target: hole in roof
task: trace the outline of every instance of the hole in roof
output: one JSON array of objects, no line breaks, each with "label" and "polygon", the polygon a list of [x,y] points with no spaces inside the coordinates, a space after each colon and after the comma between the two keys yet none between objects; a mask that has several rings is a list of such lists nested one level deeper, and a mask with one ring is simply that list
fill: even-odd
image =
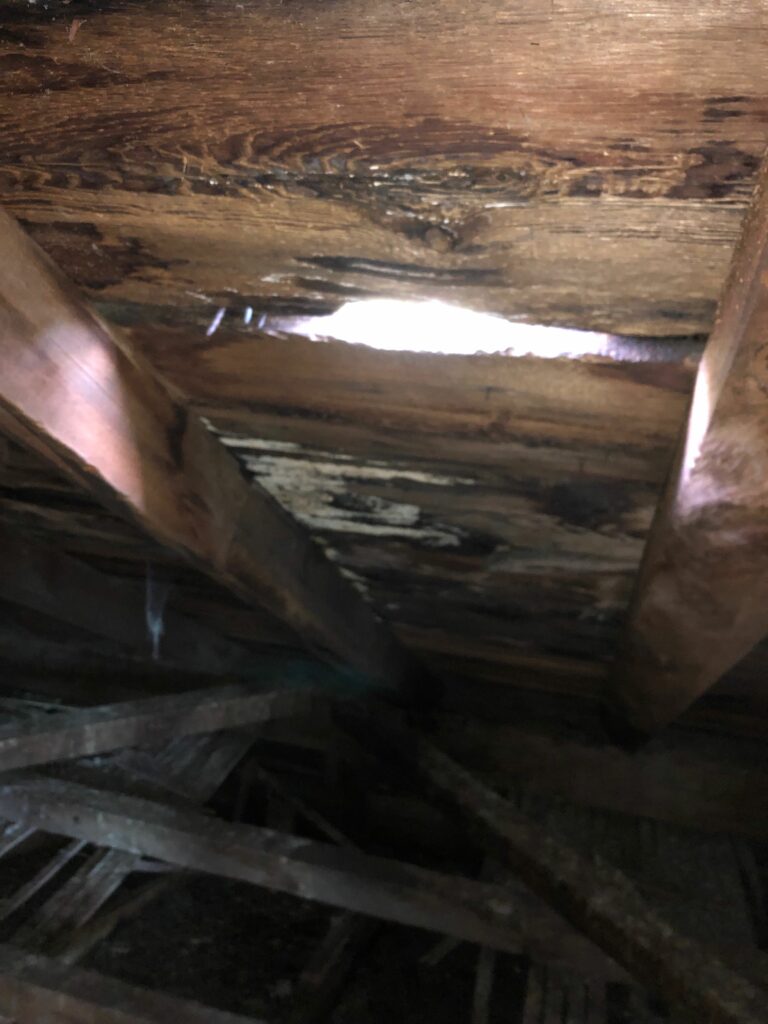
[{"label": "hole in roof", "polygon": [[318,341],[336,340],[383,350],[454,355],[486,354],[548,358],[571,358],[597,356],[619,361],[642,362],[678,361],[687,356],[699,354],[700,346],[696,341],[641,339],[587,331],[523,323],[435,300],[426,301],[387,299],[348,301],[332,314],[308,317],[270,317],[265,329],[269,332],[287,332]]}]

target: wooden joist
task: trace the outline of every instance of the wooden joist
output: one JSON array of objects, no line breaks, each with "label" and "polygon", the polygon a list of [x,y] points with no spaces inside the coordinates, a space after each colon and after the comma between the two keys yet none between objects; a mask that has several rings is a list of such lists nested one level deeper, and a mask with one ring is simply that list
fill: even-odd
[{"label": "wooden joist", "polygon": [[[144,861],[141,855],[109,848],[99,850],[24,920],[13,935],[13,943],[32,952],[51,953],[71,964],[79,961],[101,940],[110,934],[124,918],[138,911],[167,889],[179,875],[168,874],[141,887],[109,910],[98,912],[132,873],[141,870]],[[203,803],[210,798],[251,745],[253,738],[251,730],[239,730],[175,739],[158,750],[128,749],[111,756],[95,769],[97,776],[103,772],[113,783],[116,776],[128,789],[136,786],[158,788],[163,796]]]},{"label": "wooden joist", "polygon": [[91,971],[78,970],[53,959],[31,954],[4,944],[0,949],[0,1011],[16,1024],[149,1024],[168,1024],[169,1020],[188,1024],[260,1024],[254,1019],[235,1015],[162,993],[135,987]]},{"label": "wooden joist", "polygon": [[130,746],[160,743],[176,737],[223,730],[282,717],[311,713],[318,697],[308,689],[287,689],[258,692],[244,685],[232,685],[87,708],[40,715],[21,722],[14,722],[0,727],[0,771],[90,756]]},{"label": "wooden joist", "polygon": [[568,963],[594,977],[625,980],[626,974],[520,886],[513,883],[498,885],[442,874],[417,867],[251,826],[229,824],[201,814],[53,778],[25,775],[8,777],[0,790],[0,814],[43,830],[150,856],[184,867],[256,884],[363,914],[447,934],[509,952],[528,951],[545,963]]},{"label": "wooden joist", "polygon": [[768,363],[764,355],[768,325],[768,167],[766,163],[735,253],[714,328],[700,364],[687,424],[668,485],[648,542],[629,619],[623,656],[618,661],[609,700],[620,721],[642,732],[652,732],[674,719],[768,633]]},{"label": "wooden joist", "polygon": [[705,1020],[712,1024],[760,1024],[765,1018],[765,993],[728,966],[711,950],[683,936],[650,904],[630,878],[596,853],[585,857],[554,831],[533,821],[423,738],[387,714],[341,708],[343,721],[386,749],[388,757],[395,753],[441,798],[452,805],[483,842],[491,855],[503,860],[534,892],[652,991],[657,992],[675,1011],[694,1022]]},{"label": "wooden joist", "polygon": [[94,494],[165,545],[189,557],[200,568],[245,599],[269,608],[320,653],[347,664],[380,684],[406,690],[415,677],[410,661],[356,591],[289,515],[258,486],[248,486],[232,458],[196,417],[188,415],[138,356],[130,354],[82,302],[65,279],[8,214],[0,211],[0,421],[7,432],[36,449]]},{"label": "wooden joist", "polygon": [[[93,633],[113,640],[149,658],[153,656],[153,646],[146,619],[147,594],[145,585],[103,573],[51,546],[42,545],[0,526],[0,598],[11,603],[18,604]],[[161,662],[199,673],[217,674],[243,666],[247,653],[245,648],[214,632],[201,622],[191,620],[168,607],[164,613],[162,639],[158,646]]]},{"label": "wooden joist", "polygon": [[239,294],[244,307],[326,308],[348,295],[435,298],[518,317],[624,332],[683,335],[708,329],[762,144],[768,75],[762,41],[764,9],[759,0],[630,0],[618,6],[603,0],[478,0],[468,27],[463,0],[409,4],[385,0],[363,7],[324,3],[305,8],[272,0],[237,7],[212,0],[180,5],[167,0],[147,5],[118,0],[88,14],[73,42],[65,28],[74,15],[65,0],[39,4],[6,0],[0,64],[8,89],[0,134],[0,194],[93,295],[129,318],[211,316]]}]

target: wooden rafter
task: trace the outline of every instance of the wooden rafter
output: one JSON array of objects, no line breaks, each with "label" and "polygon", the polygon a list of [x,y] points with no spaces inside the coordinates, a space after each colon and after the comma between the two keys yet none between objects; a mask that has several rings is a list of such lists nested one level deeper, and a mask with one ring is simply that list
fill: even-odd
[{"label": "wooden rafter", "polygon": [[102,1024],[165,1024],[169,1021],[182,1021],[186,1024],[260,1024],[256,1020],[213,1009],[187,1000],[132,986],[92,971],[79,970],[52,959],[27,953],[6,945],[0,947],[0,1012],[18,1024]]},{"label": "wooden rafter", "polygon": [[650,733],[674,719],[768,633],[768,359],[768,164],[763,165],[755,195],[736,249],[714,327],[700,364],[686,427],[667,488],[649,538],[631,611],[623,656],[619,659],[609,700],[619,716],[637,730]]},{"label": "wooden rafter", "polygon": [[188,556],[199,567],[244,598],[268,608],[320,652],[348,664],[383,685],[403,690],[414,680],[415,671],[408,658],[359,595],[291,517],[259,487],[246,485],[234,460],[196,417],[188,415],[138,357],[128,352],[84,304],[63,277],[9,215],[0,211],[0,417],[4,428],[54,462],[96,496],[132,520],[165,545]]},{"label": "wooden rafter", "polygon": [[343,707],[340,716],[346,724],[407,764],[440,798],[451,804],[477,833],[491,855],[503,860],[534,892],[652,991],[656,992],[687,1019],[718,1024],[757,1024],[764,1020],[765,994],[718,958],[717,954],[682,935],[648,902],[630,878],[596,853],[586,858],[561,837],[526,816],[433,745],[381,710],[378,714]]},{"label": "wooden rafter", "polygon": [[118,704],[66,711],[52,715],[43,714],[21,722],[13,722],[0,728],[0,771],[95,755],[139,744],[143,745],[167,741],[175,737],[222,730],[293,715],[310,714],[316,702],[316,695],[306,689],[282,689],[259,692],[243,684],[128,701]]},{"label": "wooden rafter", "polygon": [[[153,656],[152,643],[146,624],[146,590],[143,584],[103,573],[51,546],[43,545],[0,526],[0,598],[11,603],[18,604],[93,633],[113,640],[148,657]],[[204,625],[168,608],[164,615],[160,655],[162,662],[199,673],[221,673],[243,665],[247,656],[247,649],[216,633]]]},{"label": "wooden rafter", "polygon": [[229,824],[209,816],[60,779],[25,774],[7,777],[0,791],[0,815],[19,820],[43,830],[160,859],[184,867],[256,884],[355,912],[447,934],[509,952],[528,951],[544,962],[568,963],[589,976],[625,981],[627,975],[590,943],[564,925],[562,920],[514,882],[497,885],[440,873],[294,836],[246,825]]}]

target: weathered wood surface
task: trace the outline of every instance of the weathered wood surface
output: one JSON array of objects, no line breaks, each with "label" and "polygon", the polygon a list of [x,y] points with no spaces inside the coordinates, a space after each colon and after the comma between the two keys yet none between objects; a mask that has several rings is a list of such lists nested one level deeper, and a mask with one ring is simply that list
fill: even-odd
[{"label": "weathered wood surface", "polygon": [[592,661],[607,659],[612,653],[653,512],[684,417],[698,352],[695,346],[661,346],[655,355],[628,340],[626,360],[441,355],[388,352],[338,342],[316,343],[298,336],[274,337],[225,325],[209,340],[183,329],[133,330],[132,339],[150,362],[221,434],[246,471],[289,508],[369,594],[378,610],[394,623],[405,642],[436,662],[448,644],[450,656],[440,660],[440,673],[456,674],[462,658],[474,660],[467,677],[495,671],[510,679],[522,656],[556,654]]},{"label": "weathered wood surface", "polygon": [[165,1024],[169,1021],[178,1021],[187,1024],[260,1024],[255,1019],[238,1016],[165,994],[135,987],[93,972],[75,969],[58,961],[24,952],[9,946],[1,946],[0,951],[0,1010],[16,1024],[135,1024]]},{"label": "weathered wood surface", "polygon": [[192,672],[217,674],[243,667],[247,653],[245,649],[215,633],[204,624],[182,616],[170,609],[164,610],[162,637],[155,653],[147,622],[147,581],[134,583],[98,571],[50,546],[36,545],[27,537],[5,529],[0,524],[0,599],[27,607],[90,632],[108,637],[150,659],[156,653],[158,658]]},{"label": "weathered wood surface", "polygon": [[[106,902],[143,863],[142,856],[117,849],[100,849],[25,919],[13,936],[13,943],[33,952],[54,953],[69,963],[77,962],[99,941],[111,933],[135,903],[123,901],[108,912],[98,913]],[[190,800],[199,803],[207,801],[246,752],[254,739],[249,729],[175,739],[154,751],[128,749],[104,759],[96,772],[127,789],[145,788],[149,785],[153,794],[163,798]],[[143,907],[171,883],[167,877],[160,886],[156,881],[144,887],[132,897]]]},{"label": "weathered wood surface", "polygon": [[768,166],[765,162],[721,300],[717,320],[700,363],[687,424],[668,485],[648,542],[609,699],[620,716],[636,729],[651,733],[675,718],[768,633],[768,368],[766,364],[766,332],[768,328]]},{"label": "weathered wood surface", "polygon": [[242,685],[195,690],[183,694],[144,698],[134,701],[61,712],[53,715],[41,714],[24,722],[13,722],[0,726],[0,771],[96,755],[127,747],[167,742],[177,737],[219,731],[271,720],[276,717],[309,714],[318,698],[316,692],[289,687],[265,691]]},{"label": "weathered wood surface", "polygon": [[[660,335],[707,331],[765,136],[766,65],[762,48],[767,14],[762,0],[673,0],[617,5],[600,0],[526,0],[511,7],[496,0],[475,3],[470,24],[459,0],[432,0],[428,4],[268,3],[233,5],[217,0],[145,4],[118,0],[104,9],[52,0],[46,7],[15,0],[4,5],[1,67],[7,90],[2,112],[0,194],[78,281],[111,307],[198,307],[210,312],[237,296],[252,305],[323,308],[344,297],[372,294],[432,296],[536,320]],[[74,17],[87,19],[72,40],[68,29]]]},{"label": "weathered wood surface", "polygon": [[625,979],[624,973],[585,940],[565,926],[559,916],[546,909],[522,887],[510,882],[500,886],[441,873],[251,826],[229,824],[204,815],[58,779],[27,775],[9,777],[0,791],[0,814],[48,831],[162,859],[176,865],[249,882],[368,915],[441,932],[511,952],[529,951],[544,962],[571,963],[593,977]]},{"label": "weathered wood surface", "polygon": [[343,661],[383,685],[405,690],[412,679],[412,666],[384,626],[332,564],[283,509],[260,488],[246,485],[235,463],[195,416],[189,416],[157,380],[141,358],[128,353],[80,300],[63,277],[6,212],[0,213],[0,410],[16,436],[45,455],[87,489],[238,594],[268,609],[296,630],[305,641],[331,658]]},{"label": "weathered wood surface", "polygon": [[714,1024],[757,1024],[764,1020],[765,994],[719,959],[711,949],[682,935],[642,894],[635,883],[593,849],[585,856],[557,830],[537,822],[497,794],[436,747],[388,715],[363,710],[353,715],[344,707],[339,715],[357,731],[364,731],[391,754],[396,753],[440,798],[453,805],[486,845],[490,855],[500,857],[535,892],[651,990],[659,993],[681,1017],[694,1023],[705,1020]]}]

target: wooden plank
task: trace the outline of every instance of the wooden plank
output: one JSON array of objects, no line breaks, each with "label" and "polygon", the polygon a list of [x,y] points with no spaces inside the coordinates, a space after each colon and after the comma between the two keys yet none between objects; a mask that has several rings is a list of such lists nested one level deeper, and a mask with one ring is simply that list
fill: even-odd
[{"label": "wooden plank", "polygon": [[0,812],[47,831],[161,859],[177,865],[242,880],[356,912],[448,934],[510,952],[530,950],[544,962],[572,963],[589,975],[615,979],[627,976],[520,887],[513,884],[496,885],[437,873],[425,869],[255,827],[226,823],[200,814],[52,778],[9,775],[0,791]]},{"label": "wooden plank", "polygon": [[234,461],[196,417],[187,415],[136,355],[130,355],[74,294],[73,290],[9,215],[0,211],[0,404],[6,427],[76,479],[89,491],[133,520],[162,543],[184,555],[242,597],[267,607],[316,649],[395,689],[406,687],[413,676],[412,666],[380,621],[319,548],[261,488],[247,486]]},{"label": "wooden plank", "polygon": [[[133,872],[142,870],[143,857],[115,849],[101,849],[83,865],[27,919],[13,935],[14,943],[33,952],[53,952],[68,963],[76,963],[99,941],[108,936],[123,919],[141,909],[168,888],[174,879],[167,877],[147,884],[108,912],[97,913]],[[115,776],[129,789],[149,784],[160,789],[160,795],[180,797],[202,803],[208,800],[249,748],[253,738],[250,729],[176,739],[154,752],[133,749],[121,751],[98,769],[114,780]]]},{"label": "wooden plank", "polygon": [[1,946],[0,951],[0,1010],[18,1024],[155,1024],[166,1024],[170,1020],[183,1021],[187,1024],[260,1024],[256,1020],[224,1012],[183,999],[135,987],[90,971],[76,969],[51,959],[27,953],[9,946]]},{"label": "wooden plank", "polygon": [[374,715],[368,711],[339,708],[345,722],[385,746],[388,758],[395,753],[447,802],[453,805],[485,844],[490,854],[500,858],[553,908],[621,964],[643,984],[669,1002],[670,1006],[693,1020],[706,1020],[712,1024],[757,1024],[764,1019],[765,993],[725,964],[712,949],[682,936],[644,896],[630,878],[595,852],[586,857],[558,833],[528,817],[431,744],[382,711]]},{"label": "wooden plank", "polygon": [[667,489],[649,538],[629,618],[623,656],[618,660],[610,699],[618,718],[641,732],[652,732],[674,719],[768,633],[768,462],[767,367],[764,356],[765,332],[768,325],[768,163],[764,165],[721,300],[716,322],[700,364],[688,420]]},{"label": "wooden plank", "polygon": [[[0,526],[0,561],[4,568],[0,581],[0,599],[21,605],[142,652],[148,658],[153,656],[153,647],[146,620],[147,593],[145,585],[102,573],[52,547],[37,544]],[[241,667],[247,655],[246,649],[228,639],[218,635],[201,622],[192,621],[169,607],[163,613],[163,633],[157,652],[162,661],[199,673],[220,673]]]},{"label": "wooden plank", "polygon": [[121,0],[93,13],[71,43],[65,28],[72,15],[63,0],[53,0],[47,9],[12,0],[4,16],[3,72],[9,83],[0,138],[2,195],[36,227],[38,238],[95,295],[135,316],[150,305],[184,316],[196,302],[209,318],[236,294],[251,306],[327,307],[349,294],[437,298],[542,321],[661,335],[707,331],[762,144],[768,78],[762,45],[765,12],[761,0],[662,0],[615,5],[603,0],[524,0],[511,6],[498,0],[476,2],[469,30],[461,0],[439,0],[418,9],[390,0],[361,9],[337,3],[299,9],[275,0],[239,8],[211,0],[181,7],[169,0],[148,7]]},{"label": "wooden plank", "polygon": [[144,698],[134,701],[66,711],[51,715],[43,714],[23,722],[14,722],[0,727],[0,771],[89,756],[139,744],[161,743],[175,737],[222,730],[267,721],[273,718],[308,713],[317,701],[316,692],[298,688],[258,692],[244,684],[193,691],[182,694]]}]

